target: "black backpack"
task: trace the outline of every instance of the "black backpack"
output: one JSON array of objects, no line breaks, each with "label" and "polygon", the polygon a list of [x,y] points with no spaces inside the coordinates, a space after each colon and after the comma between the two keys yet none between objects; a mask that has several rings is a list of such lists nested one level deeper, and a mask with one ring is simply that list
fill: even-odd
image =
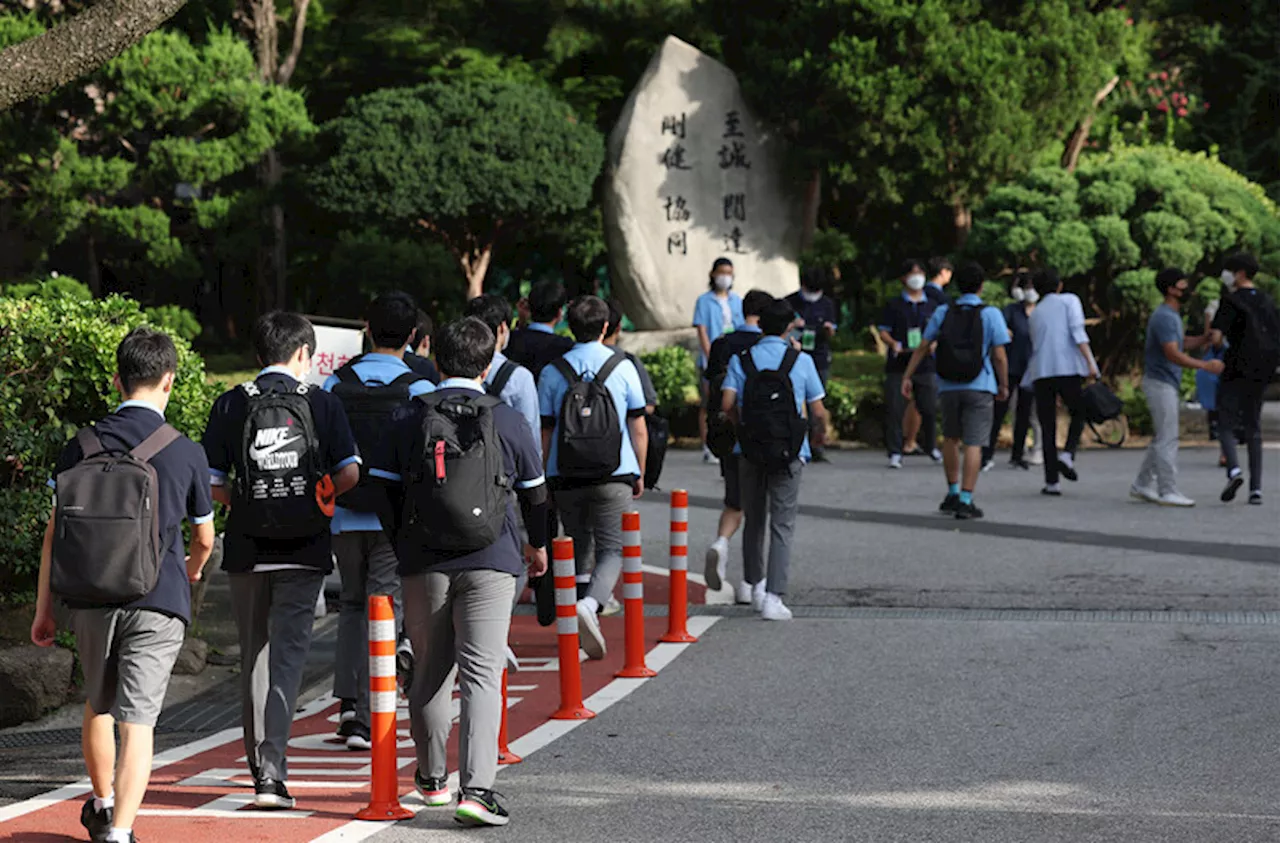
[{"label": "black backpack", "polygon": [[494,422],[493,409],[503,403],[494,396],[479,394],[432,394],[416,397],[425,407],[410,461],[410,478],[406,486],[401,543],[409,542],[432,551],[453,554],[473,552],[494,544],[501,535],[509,499],[510,480],[505,469],[503,445]]},{"label": "black backpack", "polygon": [[654,414],[647,414],[645,419],[648,435],[644,481],[645,489],[657,490],[669,443],[670,435],[670,424],[666,419]]},{"label": "black backpack", "polygon": [[982,315],[985,306],[959,305],[952,304],[948,308],[940,327],[936,350],[936,370],[939,377],[953,383],[967,383],[977,378],[983,371],[985,360],[985,332]]},{"label": "black backpack", "polygon": [[1273,303],[1261,291],[1246,295],[1240,290],[1232,294],[1233,304],[1245,321],[1241,347],[1237,355],[1241,374],[1250,379],[1268,383],[1280,365],[1280,317]]},{"label": "black backpack", "polygon": [[313,536],[328,529],[329,518],[321,509],[317,497],[317,485],[325,473],[320,444],[308,395],[311,387],[302,382],[289,391],[263,390],[253,381],[240,386],[246,396],[247,403],[232,511],[236,526],[248,536],[263,538],[299,538]]},{"label": "black backpack", "polygon": [[508,359],[502,363],[491,382],[485,386],[486,393],[495,397],[499,397],[518,368],[517,364]]},{"label": "black backpack", "polygon": [[99,606],[123,605],[148,595],[157,584],[166,547],[161,534],[158,509],[159,480],[149,460],[181,436],[177,430],[164,423],[130,452],[107,451],[92,428],[84,428],[77,435],[83,459],[56,476],[55,526],[50,566],[50,590],[65,600]]},{"label": "black backpack", "polygon": [[790,374],[801,353],[794,347],[788,347],[778,369],[761,371],[756,367],[750,348],[739,354],[745,375],[738,437],[743,458],[769,472],[784,471],[799,457],[808,432],[808,423],[797,411]]},{"label": "black backpack", "polygon": [[338,381],[330,392],[342,402],[360,453],[363,457],[360,482],[357,486],[337,498],[336,503],[348,509],[361,512],[375,512],[385,500],[385,492],[368,480],[370,456],[376,453],[381,442],[385,439],[388,426],[403,418],[412,407],[410,389],[413,384],[427,379],[414,371],[404,372],[387,385],[377,380],[364,383],[352,367],[363,359],[362,355],[354,358],[335,372]]},{"label": "black backpack", "polygon": [[591,480],[611,477],[619,468],[623,437],[621,423],[612,396],[604,383],[626,356],[615,351],[589,382],[580,376],[564,358],[557,359],[553,364],[565,379],[568,386],[562,402],[558,438],[558,469],[560,477]]}]

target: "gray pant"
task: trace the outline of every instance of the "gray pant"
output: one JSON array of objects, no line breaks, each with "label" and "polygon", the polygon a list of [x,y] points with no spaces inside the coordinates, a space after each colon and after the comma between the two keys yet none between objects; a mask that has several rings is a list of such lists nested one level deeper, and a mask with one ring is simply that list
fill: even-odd
[{"label": "gray pant", "polygon": [[[934,372],[916,373],[913,379],[913,399],[922,421],[917,443],[927,454],[936,449],[937,379]],[[900,394],[904,372],[886,373],[885,396],[887,410],[885,430],[887,451],[889,455],[901,455],[903,448],[903,420],[908,401]]]},{"label": "gray pant", "polygon": [[264,573],[228,574],[241,651],[242,716],[245,751],[253,777],[282,781],[287,778],[286,751],[304,667],[311,642],[315,606],[325,575],[317,570],[284,570]]},{"label": "gray pant", "polygon": [[557,491],[555,497],[565,534],[574,540],[576,567],[578,575],[591,574],[591,583],[586,595],[594,598],[603,607],[609,599],[622,572],[622,539],[621,516],[631,506],[633,499],[631,486],[620,483],[606,483],[600,485]]},{"label": "gray pant", "polygon": [[84,688],[88,704],[99,715],[110,713],[117,722],[154,727],[160,715],[173,666],[183,644],[186,626],[182,620],[150,609],[94,608],[71,610],[71,624],[84,677]]},{"label": "gray pant", "polygon": [[1145,488],[1155,485],[1157,492],[1162,495],[1177,492],[1177,455],[1179,443],[1179,414],[1180,392],[1178,388],[1164,382],[1147,377],[1141,383],[1153,421],[1154,434],[1137,477],[1136,485]]},{"label": "gray pant", "polygon": [[743,545],[744,580],[753,585],[764,579],[766,574],[764,545],[766,526],[769,532],[769,541],[766,590],[781,597],[787,590],[792,542],[797,514],[803,465],[798,459],[785,471],[770,473],[740,457],[740,485],[744,516]]},{"label": "gray pant", "polygon": [[446,746],[452,726],[452,692],[455,670],[459,673],[461,711],[459,754],[461,787],[492,789],[497,774],[498,738],[502,712],[501,677],[504,666],[515,580],[511,574],[492,570],[472,570],[412,575],[403,579],[405,626],[418,660],[410,695],[411,731],[422,776],[441,778],[447,774]]},{"label": "gray pant", "polygon": [[340,699],[356,701],[356,720],[367,727],[370,723],[369,698],[368,615],[367,599],[369,595],[384,594],[392,596],[398,636],[403,623],[397,559],[390,543],[382,531],[360,531],[335,535],[332,540],[342,584],[334,680],[334,695]]}]

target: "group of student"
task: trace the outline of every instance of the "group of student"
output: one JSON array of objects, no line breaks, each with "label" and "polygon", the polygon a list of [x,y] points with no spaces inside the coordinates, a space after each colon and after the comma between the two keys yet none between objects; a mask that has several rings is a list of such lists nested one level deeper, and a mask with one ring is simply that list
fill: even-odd
[{"label": "group of student", "polygon": [[[167,334],[142,326],[130,332],[118,346],[116,385],[123,403],[68,442],[53,471],[54,504],[44,539],[33,641],[47,647],[55,640],[54,600],[67,605],[85,673],[84,753],[93,788],[80,817],[92,840],[129,843],[149,778],[154,728],[190,616],[190,584],[200,580],[214,545],[214,501],[228,507],[223,556],[239,636],[244,747],[258,809],[290,809],[296,803],[288,788],[287,746],[312,632],[314,606],[335,560],[343,583],[333,692],[341,701],[337,736],[352,750],[370,749],[367,596],[391,594],[418,764],[414,782],[429,806],[452,805],[446,766],[454,674],[462,685],[457,821],[467,825],[505,825],[509,816],[493,791],[510,618],[525,577],[548,585],[546,546],[557,528],[549,487],[578,555],[583,649],[601,659],[607,648],[596,617],[609,601],[622,568],[621,514],[643,490],[653,386],[638,359],[614,349],[623,318],[617,308],[594,296],[579,297],[566,309],[572,340],[553,331],[566,312],[563,286],[542,283],[529,295],[529,325],[512,332],[508,302],[491,294],[469,301],[463,317],[434,330],[406,293],[385,293],[372,302],[365,317],[372,350],[351,360],[317,388],[306,383],[317,343],[313,326],[300,314],[276,311],[258,319],[252,341],[262,371],[216,399],[199,446],[163,420],[177,370],[177,351]],[[192,525],[187,554],[181,549],[183,521]],[[112,725],[121,728],[119,763]]]}]

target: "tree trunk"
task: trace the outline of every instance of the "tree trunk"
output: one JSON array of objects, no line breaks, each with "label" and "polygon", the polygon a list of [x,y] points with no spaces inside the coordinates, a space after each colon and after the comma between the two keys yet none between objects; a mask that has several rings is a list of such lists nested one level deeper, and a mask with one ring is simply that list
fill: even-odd
[{"label": "tree trunk", "polygon": [[101,66],[135,44],[170,18],[185,4],[186,0],[99,0],[83,12],[34,38],[19,43],[0,51],[0,112],[26,99],[47,93]]},{"label": "tree trunk", "polygon": [[267,151],[260,166],[260,181],[271,201],[263,212],[267,225],[269,242],[262,247],[261,267],[264,273],[260,280],[264,293],[270,291],[268,298],[272,307],[286,310],[290,305],[287,287],[287,246],[284,209],[275,198],[284,173],[279,151],[273,148]]},{"label": "tree trunk", "polygon": [[458,255],[459,262],[467,281],[467,301],[483,294],[484,282],[491,259],[493,250],[493,243],[491,239],[488,243],[478,246],[471,250]]},{"label": "tree trunk", "polygon": [[89,227],[86,238],[86,252],[87,272],[86,283],[92,295],[96,298],[102,296],[101,272],[96,251],[96,242],[91,228]]},{"label": "tree trunk", "polygon": [[958,196],[953,199],[952,207],[955,236],[955,247],[957,251],[963,250],[967,242],[972,226],[972,211],[963,198]]},{"label": "tree trunk", "polygon": [[1078,164],[1078,160],[1087,141],[1096,116],[1097,109],[1106,97],[1112,92],[1119,82],[1119,76],[1115,76],[1095,94],[1090,111],[1080,122],[1073,131],[1067,142],[1062,161],[1062,166],[1070,172],[1074,172]]}]

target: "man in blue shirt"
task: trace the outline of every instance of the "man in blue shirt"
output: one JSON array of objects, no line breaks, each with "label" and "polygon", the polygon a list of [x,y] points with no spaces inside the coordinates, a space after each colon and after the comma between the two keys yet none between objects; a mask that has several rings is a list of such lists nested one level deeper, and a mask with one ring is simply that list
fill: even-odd
[{"label": "man in blue shirt", "polygon": [[[82,749],[93,792],[82,808],[81,821],[92,839],[133,843],[132,825],[144,798],[151,771],[154,729],[190,617],[190,583],[198,580],[214,546],[213,512],[205,456],[200,446],[181,435],[149,459],[159,484],[156,495],[159,529],[164,551],[156,586],[145,597],[124,606],[97,606],[66,601],[84,680],[86,700],[83,716]],[[115,387],[125,399],[116,410],[91,428],[105,450],[128,452],[143,443],[165,423],[164,415],[175,380],[178,358],[171,338],[145,326],[132,330],[117,347]],[[55,643],[56,624],[50,578],[56,512],[48,520],[41,555],[36,610],[30,637],[37,646],[48,647]],[[49,486],[57,490],[57,477],[85,458],[77,437],[68,443],[57,460]],[[183,562],[181,524],[185,519],[192,525],[188,558]],[[117,763],[114,727],[119,726],[121,745]]]},{"label": "man in blue shirt", "polygon": [[[384,526],[395,538],[404,593],[405,627],[420,661],[409,693],[411,730],[418,762],[414,784],[429,806],[449,805],[447,746],[452,728],[454,677],[460,684],[459,792],[455,820],[465,825],[507,825],[509,815],[492,790],[498,767],[497,741],[502,715],[501,681],[517,575],[525,570],[534,577],[546,574],[546,485],[534,436],[518,413],[501,402],[492,407],[493,426],[499,440],[485,445],[500,448],[505,481],[520,503],[529,541],[522,543],[511,494],[506,496],[501,532],[494,543],[473,551],[444,551],[423,545],[412,528],[402,524],[405,497],[423,494],[412,485],[434,479],[415,479],[414,466],[423,464],[425,403],[415,402],[414,411],[390,428],[386,448],[372,458],[371,475],[387,482],[392,505],[383,510]],[[431,401],[485,395],[482,383],[495,353],[495,336],[481,320],[468,317],[444,326],[436,338],[436,358],[443,378]]]},{"label": "man in blue shirt", "polygon": [[[902,382],[903,396],[911,397],[912,377],[927,356],[938,352],[940,402],[943,416],[944,460],[948,491],[939,511],[962,519],[983,518],[983,513],[972,501],[982,463],[982,449],[988,442],[993,421],[995,399],[1008,400],[1008,362],[1004,347],[1010,340],[1008,329],[1000,310],[984,305],[980,297],[985,278],[983,268],[974,262],[961,267],[956,276],[961,295],[954,304],[944,305],[935,312],[924,332],[923,342],[914,352]],[[965,381],[951,379],[953,361],[962,361],[966,352],[981,355],[981,366],[975,378]],[[964,447],[962,478],[960,448]]]},{"label": "man in blue shirt", "polygon": [[[810,458],[810,437],[806,434],[798,458],[782,471],[771,471],[743,457],[740,443],[735,449],[735,457],[739,460],[741,500],[745,521],[743,540],[744,579],[751,584],[752,604],[765,620],[778,621],[791,619],[792,613],[781,600],[787,591],[792,543],[799,502],[799,493],[803,468]],[[765,307],[759,321],[764,337],[730,361],[723,385],[721,408],[735,423],[739,421],[748,380],[743,360],[748,354],[758,372],[781,369],[791,346],[785,337],[793,326],[795,317],[791,305],[783,300],[774,300]],[[823,402],[825,391],[811,357],[801,351],[789,373],[797,413],[820,422],[810,427],[814,437],[820,439],[826,429],[827,414]],[[766,528],[770,535],[766,570],[764,545]]]},{"label": "man in blue shirt", "polygon": [[[370,750],[370,732],[367,598],[371,593],[392,595],[398,636],[403,624],[396,556],[375,511],[363,506],[361,510],[344,507],[339,500],[331,523],[332,541],[342,584],[334,678],[334,694],[341,702],[337,733],[351,750]],[[413,381],[405,376],[414,374],[403,359],[405,346],[415,328],[417,306],[406,293],[392,291],[372,301],[367,316],[367,329],[374,349],[343,366],[364,385],[376,388],[402,381],[410,397],[430,393],[435,388],[424,375]],[[407,401],[380,419],[368,418],[370,408],[383,413],[382,402],[373,403],[363,394],[339,389],[361,454],[373,453],[387,426],[395,422],[395,415],[410,410]],[[347,373],[341,370],[325,380],[323,389],[332,393]]]},{"label": "man in blue shirt", "polygon": [[543,281],[533,285],[528,298],[531,320],[527,327],[513,331],[504,351],[507,358],[527,368],[537,381],[544,367],[561,356],[574,346],[573,339],[556,334],[555,329],[562,317],[566,301],[565,287],[556,281]]},{"label": "man in blue shirt", "polygon": [[[258,472],[275,465],[300,464],[302,450],[323,474],[315,489],[300,488],[298,498],[314,496],[320,513],[332,512],[333,499],[356,487],[360,479],[360,458],[342,403],[330,393],[303,385],[316,343],[313,326],[300,314],[274,311],[260,317],[253,329],[253,345],[263,367],[254,381],[226,392],[214,402],[202,441],[209,462],[213,499],[229,508],[222,568],[227,572],[240,642],[244,746],[255,789],[255,806],[264,809],[291,809],[296,802],[287,790],[286,752],[305,661],[310,646],[315,605],[326,575],[332,571],[331,525],[325,519],[313,534],[289,538],[268,537],[246,525],[275,499],[255,497],[259,490],[248,487],[248,460],[256,460]],[[300,435],[268,436],[244,448],[252,393],[260,395],[293,393],[305,395],[314,427],[316,454]],[[284,432],[285,428],[257,430],[261,434]]]},{"label": "man in blue shirt", "polygon": [[1178,491],[1177,484],[1177,456],[1180,424],[1179,411],[1183,368],[1200,369],[1215,374],[1221,374],[1223,363],[1218,360],[1202,360],[1190,357],[1183,351],[1196,349],[1209,344],[1209,325],[1201,337],[1185,337],[1180,307],[1190,299],[1193,291],[1183,272],[1175,268],[1166,268],[1157,275],[1155,284],[1165,299],[1148,320],[1144,354],[1144,375],[1142,386],[1152,416],[1154,435],[1130,494],[1133,498],[1167,506],[1190,507],[1195,502]]},{"label": "man in blue shirt", "polygon": [[602,343],[609,321],[609,306],[595,295],[579,297],[570,305],[568,319],[577,343],[557,364],[546,367],[539,380],[539,401],[542,418],[542,444],[552,491],[566,534],[574,540],[578,576],[590,575],[587,595],[577,602],[583,650],[593,659],[603,659],[607,647],[596,616],[610,598],[622,569],[621,515],[642,492],[648,437],[645,421],[645,399],[636,368],[623,357],[604,381],[616,411],[622,439],[616,468],[592,477],[562,477],[558,461],[561,442],[563,403],[570,384],[560,367],[568,368],[576,378],[591,380],[618,352]]},{"label": "man in blue shirt", "polygon": [[911,401],[903,399],[902,381],[912,352],[923,344],[923,331],[937,308],[925,293],[925,278],[920,261],[909,258],[902,266],[903,293],[887,301],[878,324],[881,339],[888,348],[885,370],[885,396],[887,408],[886,443],[890,469],[901,469],[904,450],[904,418],[908,404],[914,404],[920,415],[923,448],[937,463],[942,456],[936,445],[936,380],[931,356],[923,359],[914,375],[915,381]]}]

